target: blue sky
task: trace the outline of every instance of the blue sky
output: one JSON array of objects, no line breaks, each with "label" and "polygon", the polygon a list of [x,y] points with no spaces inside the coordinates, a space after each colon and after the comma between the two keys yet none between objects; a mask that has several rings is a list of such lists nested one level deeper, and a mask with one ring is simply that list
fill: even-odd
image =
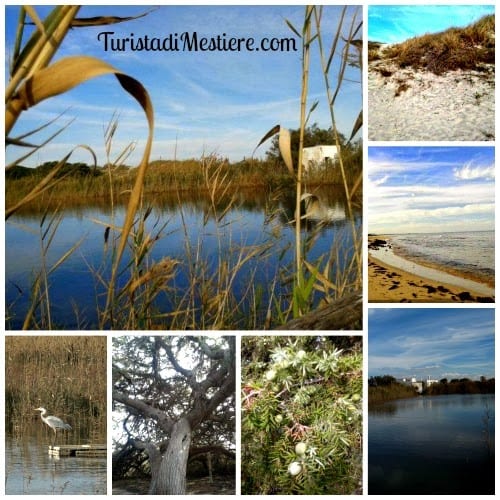
[{"label": "blue sky", "polygon": [[494,13],[495,9],[493,4],[485,5],[374,5],[368,7],[368,40],[385,43],[396,43],[401,42],[409,38],[422,35],[426,33],[434,33],[446,30],[451,27],[464,27],[476,21],[485,15]]},{"label": "blue sky", "polygon": [[[200,36],[215,37],[225,32],[228,36],[262,38],[296,37],[286,24],[287,19],[300,30],[303,22],[304,6],[163,6],[143,18],[112,26],[72,29],[56,57],[85,53],[103,59],[141,81],[150,93],[155,108],[156,126],[152,158],[196,158],[212,152],[236,161],[249,156],[264,134],[277,123],[292,129],[299,126],[301,82],[301,46],[297,38],[297,52],[163,52],[105,51],[103,42],[96,38],[101,31],[115,31],[115,37],[166,37],[172,33],[195,32]],[[100,164],[104,163],[104,130],[115,112],[119,118],[119,130],[114,143],[113,155],[117,156],[126,145],[132,142],[137,146],[128,163],[132,164],[140,158],[146,138],[147,126],[142,110],[132,98],[123,91],[113,76],[95,79],[62,96],[47,101],[24,113],[13,131],[13,137],[36,127],[66,110],[62,123],[76,117],[76,121],[55,142],[36,155],[27,165],[34,165],[61,157],[76,144],[87,144],[97,152]],[[348,137],[361,107],[362,96],[359,69],[349,68],[340,94],[336,108],[336,117],[339,131]],[[309,86],[309,107],[316,100],[321,101],[310,120],[327,129],[331,124],[325,96],[325,87],[318,56],[318,46],[314,43]],[[83,6],[78,17],[104,15],[129,16],[148,11],[148,6]],[[329,6],[324,9],[322,25],[328,48],[339,21],[341,6]],[[6,7],[6,61],[12,50],[18,7]],[[356,26],[362,19],[362,8],[351,6],[348,11],[343,35],[347,36],[351,20],[356,16]],[[89,155],[82,150],[73,155],[73,160],[90,161]],[[7,154],[8,162],[19,156],[19,151],[9,147]],[[331,71],[332,82],[336,81],[338,66],[336,56]],[[257,156],[263,156],[270,144],[264,144],[258,151]],[[47,7],[39,6],[35,9],[43,17],[48,11]]]},{"label": "blue sky", "polygon": [[368,231],[376,234],[463,231],[482,231],[494,229],[495,175],[494,147],[469,147],[435,147],[427,146],[407,147],[368,147],[368,169],[367,204],[370,208],[367,215]]},{"label": "blue sky", "polygon": [[441,379],[465,378],[478,379],[482,376],[490,378],[495,376],[494,361],[494,309],[448,308],[406,308],[380,309],[369,309],[368,333],[369,347],[369,376],[389,374],[398,378],[409,377]]}]

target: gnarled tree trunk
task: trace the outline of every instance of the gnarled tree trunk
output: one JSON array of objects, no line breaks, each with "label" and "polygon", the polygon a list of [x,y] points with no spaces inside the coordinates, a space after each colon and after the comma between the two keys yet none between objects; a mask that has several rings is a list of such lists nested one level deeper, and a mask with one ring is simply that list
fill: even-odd
[{"label": "gnarled tree trunk", "polygon": [[187,418],[183,418],[174,424],[169,441],[167,449],[161,459],[160,467],[156,471],[152,468],[152,477],[149,494],[160,495],[158,494],[173,495],[184,495],[186,486],[186,476],[187,464],[191,439],[191,428]]}]

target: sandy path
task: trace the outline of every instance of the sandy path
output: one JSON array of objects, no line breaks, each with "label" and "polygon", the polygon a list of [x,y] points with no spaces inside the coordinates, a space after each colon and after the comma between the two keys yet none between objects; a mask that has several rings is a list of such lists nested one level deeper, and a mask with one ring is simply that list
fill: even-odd
[{"label": "sandy path", "polygon": [[[397,69],[382,61],[376,61],[369,64],[368,79],[368,132],[369,140],[383,141],[396,140],[490,141],[494,139],[495,128],[494,83],[494,67],[489,67],[488,72],[466,71],[455,71],[439,76],[427,71],[418,71],[411,69]],[[386,68],[392,75],[384,77],[376,68]]]}]

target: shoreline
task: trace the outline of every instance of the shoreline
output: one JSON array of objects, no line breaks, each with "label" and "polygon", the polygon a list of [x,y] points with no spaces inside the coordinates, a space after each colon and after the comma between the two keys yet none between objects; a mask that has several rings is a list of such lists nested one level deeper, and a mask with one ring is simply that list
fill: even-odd
[{"label": "shoreline", "polygon": [[395,255],[390,244],[390,239],[382,235],[368,237],[369,244],[368,261],[368,298],[369,302],[477,302],[494,302],[495,291],[489,283],[472,280],[457,272],[452,273],[443,271],[430,263],[419,261],[420,263]]}]

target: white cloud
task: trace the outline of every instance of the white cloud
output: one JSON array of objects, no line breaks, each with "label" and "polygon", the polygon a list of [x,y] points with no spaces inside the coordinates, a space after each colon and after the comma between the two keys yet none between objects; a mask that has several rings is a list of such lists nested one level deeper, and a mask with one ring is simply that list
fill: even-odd
[{"label": "white cloud", "polygon": [[484,166],[473,166],[473,161],[467,163],[461,167],[454,170],[454,176],[456,179],[464,181],[480,179],[495,179],[495,169],[494,165]]}]

